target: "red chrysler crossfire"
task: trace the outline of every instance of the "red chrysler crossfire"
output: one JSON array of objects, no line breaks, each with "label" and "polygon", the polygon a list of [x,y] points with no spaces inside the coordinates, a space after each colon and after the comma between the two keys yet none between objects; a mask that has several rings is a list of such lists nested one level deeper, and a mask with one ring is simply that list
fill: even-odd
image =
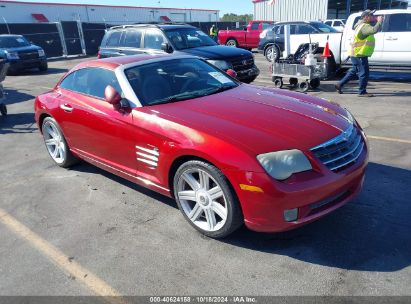
[{"label": "red chrysler crossfire", "polygon": [[183,215],[192,226],[209,237],[220,238],[229,235],[244,223],[250,229],[262,232],[276,232],[292,229],[320,218],[345,204],[358,194],[362,186],[368,159],[368,144],[363,130],[347,110],[326,100],[293,92],[244,84],[200,58],[188,56],[154,55],[137,55],[84,62],[69,71],[52,90],[37,97],[35,101],[35,117],[49,154],[56,164],[62,167],[69,167],[81,159],[150,189],[175,199]]}]

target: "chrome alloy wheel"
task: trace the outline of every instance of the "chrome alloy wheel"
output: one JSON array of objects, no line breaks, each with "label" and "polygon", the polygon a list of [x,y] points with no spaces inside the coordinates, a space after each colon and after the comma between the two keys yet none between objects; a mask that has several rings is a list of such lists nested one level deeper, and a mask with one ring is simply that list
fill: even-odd
[{"label": "chrome alloy wheel", "polygon": [[43,135],[47,150],[50,155],[57,164],[61,164],[65,161],[67,154],[67,148],[64,140],[62,135],[60,131],[51,121],[47,121],[43,127]]},{"label": "chrome alloy wheel", "polygon": [[211,175],[200,169],[188,169],[179,177],[177,188],[177,194],[183,210],[189,220],[202,230],[209,232],[217,231],[223,227],[227,220],[228,209],[227,206],[227,200],[221,187]]},{"label": "chrome alloy wheel", "polygon": [[235,40],[231,39],[226,42],[226,46],[231,47],[237,47],[237,44]]}]

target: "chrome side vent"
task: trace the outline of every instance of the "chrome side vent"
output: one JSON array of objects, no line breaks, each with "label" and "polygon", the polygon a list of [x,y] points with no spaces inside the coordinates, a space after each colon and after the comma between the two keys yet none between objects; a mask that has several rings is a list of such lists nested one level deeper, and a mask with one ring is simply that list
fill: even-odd
[{"label": "chrome side vent", "polygon": [[159,154],[158,148],[154,147],[146,147],[136,146],[136,149],[137,161],[144,163],[150,167],[156,168],[158,166]]}]

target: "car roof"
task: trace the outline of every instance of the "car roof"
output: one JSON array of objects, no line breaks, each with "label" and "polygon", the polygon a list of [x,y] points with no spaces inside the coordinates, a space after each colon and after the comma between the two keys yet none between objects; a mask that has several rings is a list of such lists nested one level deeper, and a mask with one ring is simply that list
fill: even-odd
[{"label": "car roof", "polygon": [[16,34],[0,34],[0,37],[22,37],[22,35]]},{"label": "car roof", "polygon": [[92,67],[96,67],[108,69],[113,70],[121,66],[126,66],[134,64],[138,64],[140,62],[156,60],[167,59],[192,58],[197,58],[193,56],[179,56],[167,54],[138,54],[136,55],[125,56],[117,57],[112,57],[101,59],[96,59],[84,62],[77,65],[73,70],[76,70],[82,68]]},{"label": "car roof", "polygon": [[305,24],[318,23],[322,23],[319,21],[285,21],[281,22],[274,23],[276,24],[274,25],[279,25],[296,24]]},{"label": "car roof", "polygon": [[128,25],[114,26],[109,29],[111,30],[115,30],[131,28],[157,28],[167,30],[179,29],[186,28],[195,28],[195,27],[188,24],[182,23],[167,23],[161,24],[163,23],[159,23],[157,24],[132,24]]},{"label": "car roof", "polygon": [[[411,10],[403,9],[391,9],[389,10],[378,10],[373,14],[378,15],[385,15],[400,14],[398,13],[405,14],[411,14]],[[362,12],[358,12],[351,15],[352,16],[358,16],[362,14]]]}]

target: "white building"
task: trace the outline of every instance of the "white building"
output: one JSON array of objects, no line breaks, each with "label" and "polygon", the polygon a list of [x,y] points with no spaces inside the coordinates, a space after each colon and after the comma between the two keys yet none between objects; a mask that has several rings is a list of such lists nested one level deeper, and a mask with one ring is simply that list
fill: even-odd
[{"label": "white building", "polygon": [[88,4],[70,4],[52,3],[30,2],[5,1],[0,0],[0,22],[15,23],[49,22],[68,21],[77,21],[97,23],[118,24],[142,22],[159,22],[163,21],[186,22],[213,22],[219,20],[219,10],[191,9],[154,7],[122,6],[96,5]]},{"label": "white building", "polygon": [[286,21],[310,21],[332,19],[336,18],[341,19],[347,18],[351,14],[368,8],[373,9],[408,8],[408,1],[394,0],[273,0],[254,0],[254,16],[255,20]]}]

